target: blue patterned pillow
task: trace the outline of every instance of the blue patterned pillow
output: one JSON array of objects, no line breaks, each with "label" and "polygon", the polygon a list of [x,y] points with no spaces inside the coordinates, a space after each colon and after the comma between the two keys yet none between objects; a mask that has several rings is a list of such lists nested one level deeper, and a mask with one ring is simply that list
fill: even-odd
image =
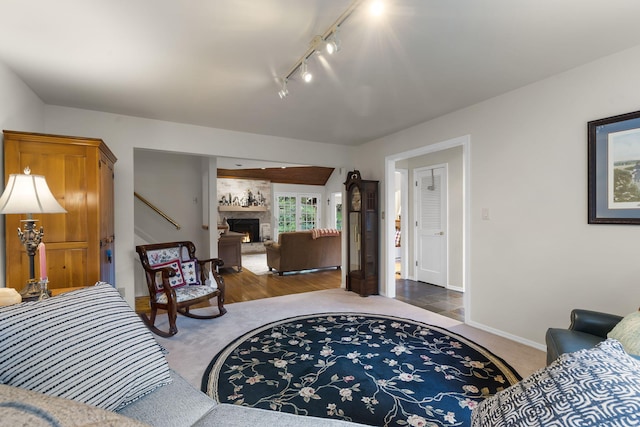
[{"label": "blue patterned pillow", "polygon": [[117,290],[107,283],[75,291],[41,301],[29,302],[0,308],[0,383],[40,392],[52,396],[68,398],[109,410],[117,410],[159,387],[171,382],[170,372],[161,348],[136,314],[121,297]]},{"label": "blue patterned pillow", "polygon": [[640,426],[640,362],[629,356],[618,341],[610,339],[600,343],[597,347],[561,355],[555,362],[479,404],[472,413],[472,427],[541,427],[552,426],[557,427],[592,426],[596,427],[631,426]]}]

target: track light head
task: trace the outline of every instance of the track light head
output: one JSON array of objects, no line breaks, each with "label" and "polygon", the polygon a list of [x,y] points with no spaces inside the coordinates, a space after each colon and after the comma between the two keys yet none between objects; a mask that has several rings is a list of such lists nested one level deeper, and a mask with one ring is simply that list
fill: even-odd
[{"label": "track light head", "polygon": [[301,75],[304,81],[307,83],[311,82],[312,78],[313,78],[312,74],[308,71],[307,62],[305,59],[302,64],[301,73]]},{"label": "track light head", "polygon": [[278,94],[281,100],[287,97],[289,92],[288,93],[287,83],[287,79],[283,79],[282,82],[281,90],[278,93]]},{"label": "track light head", "polygon": [[341,47],[341,42],[339,38],[339,34],[342,24],[362,5],[368,3],[371,7],[370,11],[374,14],[382,14],[384,6],[382,0],[351,0],[351,4],[336,20],[327,30],[317,35],[313,38],[307,51],[298,59],[284,76],[281,81],[281,88],[278,93],[281,99],[285,98],[288,94],[286,84],[294,75],[299,74],[302,79],[305,83],[311,82],[313,78],[307,67],[307,60],[315,54],[320,54],[320,51],[325,50],[327,54],[332,55],[339,51]]},{"label": "track light head", "polygon": [[326,52],[330,55],[332,55],[335,53],[339,52],[341,46],[340,45],[340,41],[338,37],[338,35],[339,27],[336,27],[336,28],[325,42],[325,48]]},{"label": "track light head", "polygon": [[331,55],[336,52],[337,52],[337,47],[333,41],[330,40],[326,42],[326,49],[327,53]]},{"label": "track light head", "polygon": [[325,48],[326,52],[330,55],[332,55],[340,51],[340,45],[339,40],[334,37],[332,37],[332,38],[326,41]]}]

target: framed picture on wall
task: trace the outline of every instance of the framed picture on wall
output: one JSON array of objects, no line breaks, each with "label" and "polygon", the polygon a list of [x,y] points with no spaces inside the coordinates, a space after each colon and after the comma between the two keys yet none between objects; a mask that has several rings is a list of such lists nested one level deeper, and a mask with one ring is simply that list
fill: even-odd
[{"label": "framed picture on wall", "polygon": [[588,224],[640,224],[640,111],[588,122]]}]

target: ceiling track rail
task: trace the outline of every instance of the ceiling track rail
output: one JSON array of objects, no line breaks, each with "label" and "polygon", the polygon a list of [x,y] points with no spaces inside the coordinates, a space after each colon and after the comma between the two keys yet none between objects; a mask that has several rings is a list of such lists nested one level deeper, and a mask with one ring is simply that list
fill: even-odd
[{"label": "ceiling track rail", "polygon": [[316,53],[320,48],[321,43],[327,41],[331,35],[335,34],[340,27],[354,12],[365,0],[354,0],[351,4],[323,34],[315,37],[310,44],[310,46],[307,50],[295,63],[284,76],[283,81],[289,80],[302,67],[303,63]]}]

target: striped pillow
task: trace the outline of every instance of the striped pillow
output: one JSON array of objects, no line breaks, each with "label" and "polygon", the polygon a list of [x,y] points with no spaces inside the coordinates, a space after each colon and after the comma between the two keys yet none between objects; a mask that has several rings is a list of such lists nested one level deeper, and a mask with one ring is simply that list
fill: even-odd
[{"label": "striped pillow", "polygon": [[311,230],[312,234],[312,239],[316,239],[321,237],[340,236],[340,231],[336,229],[328,228],[321,228],[317,229],[315,228]]},{"label": "striped pillow", "polygon": [[48,395],[67,398],[110,410],[117,410],[159,387],[171,382],[168,365],[159,345],[135,313],[110,284],[99,283],[94,286],[64,294],[41,301],[29,302],[0,308],[0,383],[40,392]]}]

